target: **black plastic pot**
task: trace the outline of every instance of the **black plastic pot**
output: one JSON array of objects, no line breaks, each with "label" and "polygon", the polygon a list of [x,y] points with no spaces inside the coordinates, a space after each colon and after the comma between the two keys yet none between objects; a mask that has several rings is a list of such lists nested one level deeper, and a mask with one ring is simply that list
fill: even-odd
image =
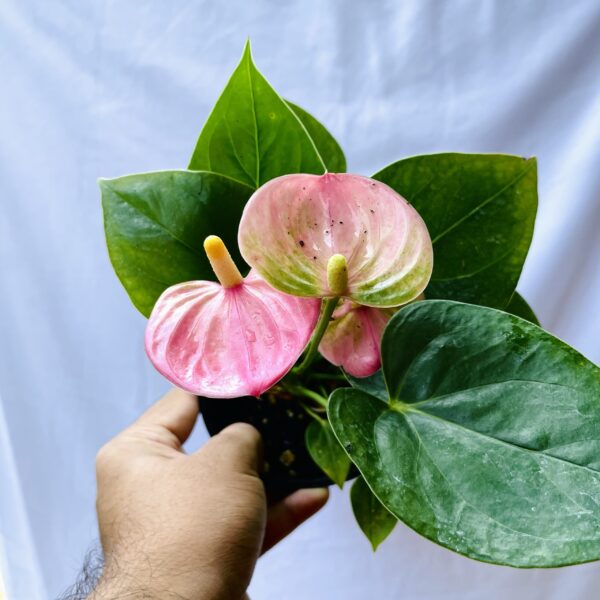
[{"label": "black plastic pot", "polygon": [[[298,489],[329,486],[333,483],[314,462],[307,451],[304,440],[306,429],[312,419],[303,409],[296,399],[273,393],[267,393],[259,398],[247,397],[232,399],[214,399],[199,397],[200,410],[210,435],[214,435],[227,426],[236,422],[244,422],[253,425],[262,435],[264,446],[264,466],[263,479],[269,500],[274,501],[283,497]],[[349,478],[357,476],[356,470],[350,470]]]}]

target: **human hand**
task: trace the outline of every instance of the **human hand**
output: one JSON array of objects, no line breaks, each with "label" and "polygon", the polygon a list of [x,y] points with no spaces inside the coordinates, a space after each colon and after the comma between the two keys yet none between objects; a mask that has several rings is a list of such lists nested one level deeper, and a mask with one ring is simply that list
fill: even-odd
[{"label": "human hand", "polygon": [[103,574],[90,600],[134,599],[236,600],[242,598],[249,583],[257,558],[324,505],[328,497],[327,489],[300,490],[267,509],[264,487],[258,475],[261,452],[261,440],[257,431],[248,424],[234,424],[212,438],[199,450],[189,455],[182,450],[182,445],[191,432],[198,415],[198,406],[196,397],[174,389],[153,406],[132,425],[106,444],[97,455],[97,511],[105,564]]}]

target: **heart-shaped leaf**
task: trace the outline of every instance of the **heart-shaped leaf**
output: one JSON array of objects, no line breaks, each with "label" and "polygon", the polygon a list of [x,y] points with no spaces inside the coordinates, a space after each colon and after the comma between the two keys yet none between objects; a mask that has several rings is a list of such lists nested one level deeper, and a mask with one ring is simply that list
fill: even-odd
[{"label": "heart-shaped leaf", "polygon": [[350,461],[334,434],[328,421],[321,419],[310,423],[306,430],[305,437],[306,446],[310,455],[317,465],[341,488],[346,480],[350,467]]},{"label": "heart-shaped leaf", "polygon": [[385,402],[357,389],[338,389],[331,395],[328,411],[332,429],[378,498],[391,512],[421,534],[452,550],[482,561],[522,567],[551,567],[600,559],[600,370],[569,346],[534,325],[501,311],[448,301],[424,301],[403,308],[389,323],[382,341],[382,361],[390,402]]},{"label": "heart-shaped leaf", "polygon": [[363,478],[359,476],[352,485],[350,493],[351,502],[354,515],[359,526],[371,544],[373,551],[376,551],[379,545],[387,538],[394,528],[397,522],[396,517],[390,513],[372,492]]},{"label": "heart-shaped leaf", "polygon": [[349,381],[353,388],[363,391],[385,402],[388,402],[388,393],[382,370],[380,369],[372,375],[367,377],[357,377],[347,374],[346,375],[347,380]]},{"label": "heart-shaped leaf", "polygon": [[275,91],[253,64],[249,42],[245,48],[241,61],[235,70],[213,109],[201,132],[189,165],[189,169],[218,172],[255,188],[280,175],[299,172],[320,174],[326,170],[325,164],[305,127],[290,107]]},{"label": "heart-shaped leaf", "polygon": [[425,292],[426,298],[443,298],[502,308],[506,307],[515,290],[532,237],[537,207],[537,179],[536,160],[506,155],[446,153],[411,157],[392,164],[373,176],[391,186],[414,206],[426,223],[432,239],[435,259],[432,278]]},{"label": "heart-shaped leaf", "polygon": [[540,323],[532,308],[522,296],[517,292],[515,292],[512,297],[509,303],[504,310],[509,313],[518,316],[535,324],[540,326]]},{"label": "heart-shaped leaf", "polygon": [[215,280],[214,275],[202,246],[203,240],[210,234],[220,235],[232,250],[234,259],[240,267],[244,264],[237,249],[237,228],[244,206],[252,192],[251,188],[223,176],[212,173],[184,171],[162,171],[100,180],[107,246],[113,267],[135,306],[145,317],[149,315],[157,299],[165,289],[175,284],[192,280]]},{"label": "heart-shaped leaf", "polygon": [[329,172],[338,173],[346,172],[346,158],[339,144],[325,126],[309,113],[302,108],[286,99],[286,102],[302,123],[313,141]]}]

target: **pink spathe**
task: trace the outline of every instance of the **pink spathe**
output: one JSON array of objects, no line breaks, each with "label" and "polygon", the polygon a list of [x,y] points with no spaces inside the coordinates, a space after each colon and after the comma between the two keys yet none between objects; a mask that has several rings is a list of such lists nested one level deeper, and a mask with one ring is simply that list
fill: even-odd
[{"label": "pink spathe", "polygon": [[269,181],[254,193],[245,208],[240,225],[238,240],[241,253],[245,260],[272,285],[282,291],[301,296],[325,297],[335,295],[328,287],[327,268],[329,259],[336,254],[344,256],[347,263],[348,289],[343,295],[363,305],[389,307],[407,303],[419,295],[427,285],[433,268],[433,250],[427,227],[417,212],[406,200],[385,184],[364,176],[328,173],[321,176],[302,174],[285,175]]},{"label": "pink spathe", "polygon": [[258,396],[282,378],[294,364],[308,343],[318,317],[320,304],[318,300],[294,297],[275,290],[252,271],[239,285],[226,289],[216,282],[196,281],[179,284],[168,288],[157,301],[147,325],[145,340],[146,352],[157,370],[170,381],[179,387],[195,394],[215,398],[230,398],[244,396]]},{"label": "pink spathe", "polygon": [[341,367],[349,374],[356,377],[366,377],[376,372],[381,367],[381,338],[385,327],[394,311],[387,309],[380,309],[357,305],[346,300],[343,305],[334,312],[333,318],[319,346],[320,353],[331,363]]}]

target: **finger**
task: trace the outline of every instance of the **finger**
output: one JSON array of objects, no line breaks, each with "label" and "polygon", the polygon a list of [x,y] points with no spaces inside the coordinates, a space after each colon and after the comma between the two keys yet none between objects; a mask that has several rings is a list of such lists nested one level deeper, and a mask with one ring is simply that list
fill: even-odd
[{"label": "finger", "polygon": [[184,443],[190,435],[198,416],[199,409],[197,397],[175,387],[164,396],[151,407],[136,421],[132,427],[141,426],[145,427],[150,426],[157,426],[165,429],[169,432],[176,436],[180,444]]},{"label": "finger", "polygon": [[264,553],[288,535],[297,527],[323,507],[328,500],[329,492],[327,488],[317,488],[313,489],[302,489],[295,492],[278,503],[269,508],[265,536],[261,553]]},{"label": "finger", "polygon": [[252,426],[246,423],[234,423],[209,439],[205,445],[194,454],[197,456],[210,461],[212,456],[216,463],[238,472],[246,473],[257,476],[261,467],[263,454],[262,439],[258,431]]}]

